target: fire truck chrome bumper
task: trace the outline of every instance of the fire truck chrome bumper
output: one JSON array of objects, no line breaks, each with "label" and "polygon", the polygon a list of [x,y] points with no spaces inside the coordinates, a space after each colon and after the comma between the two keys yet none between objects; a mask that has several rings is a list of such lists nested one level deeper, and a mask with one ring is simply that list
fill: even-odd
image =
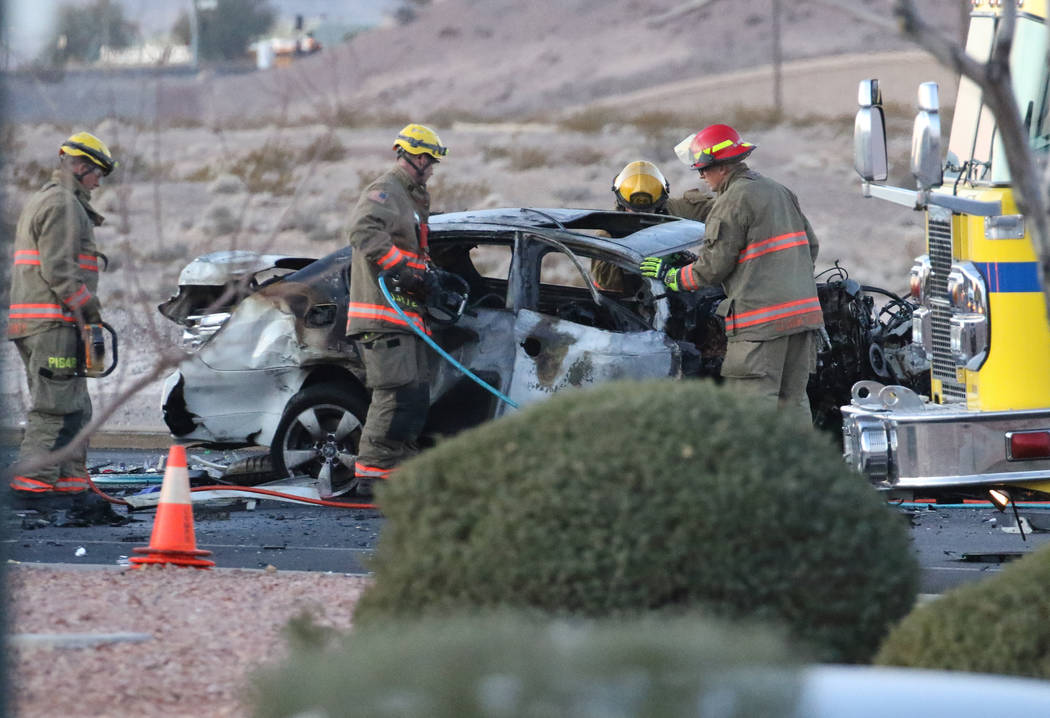
[{"label": "fire truck chrome bumper", "polygon": [[1011,460],[1008,456],[1008,434],[1015,432],[1050,429],[1050,409],[992,412],[975,412],[958,406],[926,403],[919,410],[913,406],[883,409],[854,405],[842,407],[844,460],[880,488],[930,488],[971,485],[1011,484],[1050,479],[1050,459]]}]

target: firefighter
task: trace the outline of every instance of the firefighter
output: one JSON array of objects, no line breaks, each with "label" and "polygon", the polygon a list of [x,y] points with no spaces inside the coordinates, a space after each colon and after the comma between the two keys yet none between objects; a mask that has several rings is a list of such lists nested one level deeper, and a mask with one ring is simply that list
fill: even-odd
[{"label": "firefighter", "polygon": [[429,406],[429,382],[426,345],[386,301],[378,284],[379,273],[386,272],[386,283],[411,325],[429,335],[422,304],[428,279],[427,224],[430,200],[426,185],[440,159],[448,154],[435,131],[420,124],[409,124],[399,132],[392,147],[396,153],[395,166],[370,184],[361,195],[351,215],[349,241],[353,249],[350,270],[350,292],[346,333],[354,343],[365,367],[365,384],[371,391],[371,402],[362,431],[355,467],[354,487],[358,496],[370,496],[374,481],[387,479],[396,465],[418,451],[415,442],[423,428]]},{"label": "firefighter", "polygon": [[632,212],[649,212],[672,215],[698,221],[704,221],[715,197],[694,188],[686,191],[681,198],[671,198],[669,184],[664,175],[654,163],[642,160],[628,163],[613,180],[612,189],[618,210]]},{"label": "firefighter", "polygon": [[[29,391],[29,408],[18,460],[25,462],[68,445],[93,415],[85,377],[75,375],[84,358],[77,353],[77,336],[83,325],[101,322],[101,306],[97,293],[100,266],[106,259],[96,248],[93,229],[104,221],[90,204],[91,191],[118,165],[107,146],[98,138],[84,131],[70,136],[59,148],[59,166],[47,183],[31,197],[21,213],[16,228],[12,266],[8,336],[14,342],[25,367]],[[82,495],[89,489],[85,444],[57,465],[29,468],[13,475],[9,485],[17,499],[42,506],[44,499]]]},{"label": "firefighter", "polygon": [[[614,195],[617,209],[628,212],[646,212],[672,215],[702,222],[715,198],[697,189],[687,190],[681,198],[671,198],[668,181],[656,165],[648,161],[641,160],[628,163],[614,179],[611,189]],[[592,277],[600,289],[632,294],[639,288],[625,278],[622,270],[611,263],[593,259],[591,266]]]},{"label": "firefighter", "polygon": [[706,216],[706,228],[697,260],[682,268],[671,267],[665,258],[648,257],[639,265],[642,275],[662,280],[672,291],[690,291],[705,285],[721,284],[726,296],[717,312],[725,321],[727,347],[721,373],[727,384],[763,397],[771,405],[795,413],[800,421],[812,422],[806,390],[809,374],[815,370],[819,330],[823,328],[822,312],[813,275],[819,243],[793,192],[750,169],[744,161],[756,148],[728,125],[716,124],[697,132],[689,142],[686,160],[717,195]]}]

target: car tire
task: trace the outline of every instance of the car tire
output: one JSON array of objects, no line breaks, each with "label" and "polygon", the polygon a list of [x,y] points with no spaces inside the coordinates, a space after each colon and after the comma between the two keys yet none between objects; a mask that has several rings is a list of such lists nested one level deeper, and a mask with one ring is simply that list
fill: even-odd
[{"label": "car tire", "polygon": [[326,383],[309,387],[296,394],[289,402],[275,432],[271,446],[271,456],[276,476],[307,476],[320,479],[325,474],[333,487],[351,480],[354,474],[353,466],[367,409],[365,403],[358,397],[336,384]]}]

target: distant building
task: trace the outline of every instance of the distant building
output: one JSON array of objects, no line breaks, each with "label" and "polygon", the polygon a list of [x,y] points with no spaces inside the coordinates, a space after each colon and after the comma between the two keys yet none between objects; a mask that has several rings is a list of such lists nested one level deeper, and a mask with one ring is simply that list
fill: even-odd
[{"label": "distant building", "polygon": [[156,43],[148,43],[143,45],[120,49],[101,46],[98,65],[133,67],[142,66],[168,66],[187,65],[192,62],[192,52],[188,46]]}]

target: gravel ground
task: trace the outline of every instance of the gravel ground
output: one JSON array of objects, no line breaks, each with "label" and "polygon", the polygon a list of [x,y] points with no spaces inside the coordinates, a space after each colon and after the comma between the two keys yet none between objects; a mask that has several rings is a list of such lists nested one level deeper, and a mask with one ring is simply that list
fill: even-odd
[{"label": "gravel ground", "polygon": [[[22,564],[8,567],[6,578],[9,600],[9,711],[22,717],[166,716],[221,717],[250,715],[244,694],[251,671],[286,656],[286,643],[281,631],[289,619],[308,611],[316,624],[344,631],[350,627],[354,605],[370,579],[334,574],[219,569],[204,571],[169,567],[143,570],[94,570]],[[140,642],[120,642],[80,648],[28,643],[31,634],[78,634],[145,633],[153,638]]]}]

